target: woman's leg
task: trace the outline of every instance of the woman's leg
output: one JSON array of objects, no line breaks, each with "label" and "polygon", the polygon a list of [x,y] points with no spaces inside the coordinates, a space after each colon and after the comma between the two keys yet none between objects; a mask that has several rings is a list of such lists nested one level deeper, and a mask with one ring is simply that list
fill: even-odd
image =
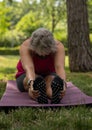
[{"label": "woman's leg", "polygon": [[[26,78],[26,74],[25,73],[23,74],[16,79],[18,89],[22,92],[28,91],[29,87],[27,85],[28,79]],[[36,77],[38,76],[37,74]]]},{"label": "woman's leg", "polygon": [[21,75],[20,77],[18,77],[16,81],[17,81],[17,84],[18,88],[21,92],[28,91],[29,96],[33,99],[38,101],[39,103],[43,104],[47,104],[48,102],[46,92],[46,84],[44,78],[42,76],[36,75],[36,77],[33,84],[33,90],[30,88],[29,87],[27,84],[28,80],[29,79],[27,79],[25,74]]},{"label": "woman's leg", "polygon": [[64,81],[58,76],[56,76],[53,80],[51,84],[52,92],[52,97],[51,102],[52,104],[56,104],[60,103],[61,99],[62,99],[61,94],[64,89],[63,86],[64,88]]},{"label": "woman's leg", "polygon": [[19,91],[24,92],[28,89],[25,89],[24,84],[25,83],[23,83],[25,79],[25,74],[23,74],[16,79],[17,86],[19,90]]},{"label": "woman's leg", "polygon": [[61,99],[62,99],[65,94],[66,88],[64,88],[63,80],[58,76],[56,75],[58,74],[53,74],[49,75],[45,77],[46,85],[46,92],[47,96],[51,99],[51,103],[59,103]]},{"label": "woman's leg", "polygon": [[54,75],[50,74],[52,75],[49,75],[45,77],[46,85],[46,93],[48,97],[48,98],[52,98],[52,92],[51,83],[54,78],[56,75],[53,74]]}]

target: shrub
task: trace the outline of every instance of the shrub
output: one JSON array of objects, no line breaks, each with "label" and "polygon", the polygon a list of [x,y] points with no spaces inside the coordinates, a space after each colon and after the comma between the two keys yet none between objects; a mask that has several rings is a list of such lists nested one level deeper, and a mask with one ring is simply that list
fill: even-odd
[{"label": "shrub", "polygon": [[18,23],[16,26],[16,30],[20,31],[21,30],[24,34],[25,35],[28,37],[30,37],[33,31],[37,29],[38,28],[43,26],[41,19],[39,19],[37,18],[37,14],[30,11],[30,12],[23,17],[22,18]]},{"label": "shrub", "polygon": [[1,46],[8,47],[14,47],[20,45],[21,43],[25,38],[24,34],[21,32],[19,32],[15,30],[10,30],[12,31],[7,31],[0,39],[0,46],[3,47]]},{"label": "shrub", "polygon": [[0,47],[0,55],[19,55],[19,47],[9,48],[10,47],[5,48],[7,47]]}]

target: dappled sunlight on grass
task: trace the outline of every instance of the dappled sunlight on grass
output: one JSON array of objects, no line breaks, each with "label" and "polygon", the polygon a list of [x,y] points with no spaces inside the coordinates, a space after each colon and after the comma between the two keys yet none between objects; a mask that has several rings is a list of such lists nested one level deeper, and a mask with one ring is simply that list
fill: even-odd
[{"label": "dappled sunlight on grass", "polygon": [[14,79],[15,77],[14,78],[16,70],[16,65],[18,61],[19,57],[20,56],[0,56],[0,80],[5,80]]}]

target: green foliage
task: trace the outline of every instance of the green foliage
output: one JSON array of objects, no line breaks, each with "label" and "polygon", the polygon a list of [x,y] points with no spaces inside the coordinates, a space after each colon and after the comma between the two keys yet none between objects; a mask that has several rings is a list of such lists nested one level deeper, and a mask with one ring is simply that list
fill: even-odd
[{"label": "green foliage", "polygon": [[36,29],[43,26],[41,19],[37,19],[37,17],[38,17],[36,13],[34,13],[31,11],[23,17],[16,26],[16,30],[21,31],[28,37],[30,37],[32,32]]},{"label": "green foliage", "polygon": [[[54,36],[55,38],[63,43],[66,48],[67,46],[67,28],[66,24],[67,26],[66,22],[64,23],[59,23],[57,26],[57,27],[54,32]],[[60,27],[61,27],[61,28],[60,29]]]},{"label": "green foliage", "polygon": [[[54,34],[55,38],[59,40],[67,47],[67,28],[66,8],[66,0],[39,0],[41,1],[35,0],[23,0],[20,2],[15,1],[17,0],[6,1],[8,0],[3,0],[3,2],[0,2],[0,46],[8,46],[13,47],[11,46],[16,46],[22,43],[22,42],[25,38],[30,37],[32,32],[36,29],[40,27],[45,27],[52,31]],[[90,0],[88,0],[88,11],[89,17],[90,33],[92,29],[92,14],[92,1]],[[63,23],[63,27],[62,25]]]},{"label": "green foliage", "polygon": [[[40,27],[45,27],[51,30],[52,30],[52,20],[53,22],[52,15],[56,14],[55,15],[55,20],[54,18],[55,24],[54,29],[62,17],[62,21],[64,17],[62,16],[65,16],[60,14],[65,14],[64,11],[60,11],[60,8],[61,10],[63,5],[65,11],[65,8],[63,4],[61,4],[60,0],[56,1],[58,2],[54,1],[50,0],[50,1],[47,0],[47,4],[46,1],[41,2],[43,1],[38,2],[33,0],[30,4],[30,1],[28,0],[24,0],[20,3],[12,1],[11,3],[6,1],[5,1],[4,5],[11,9],[7,14],[7,15],[9,18],[10,25],[9,28],[10,32],[7,32],[6,34],[4,30],[5,35],[4,36],[0,38],[0,46],[17,46],[15,45],[19,44],[17,38],[16,31],[14,36],[14,34],[11,33],[13,32],[15,32],[11,30],[15,30],[15,29],[19,32],[25,35],[26,37],[26,38],[31,36],[31,33],[36,29]],[[8,33],[11,34],[7,40],[7,37]],[[55,36],[59,39],[60,39],[58,35]],[[53,6],[55,10],[53,12]],[[11,36],[13,35],[13,37]]]},{"label": "green foliage", "polygon": [[[46,1],[42,0],[41,1],[39,7],[40,7],[42,11],[41,12],[41,16],[42,14],[45,20],[46,22],[47,20],[46,24],[50,29],[53,33],[57,27],[58,23],[60,23],[62,19],[63,22],[66,18],[66,7],[65,0],[60,1],[62,0],[44,0]],[[60,26],[59,28],[61,28]]]},{"label": "green foliage", "polygon": [[25,16],[30,10],[32,8],[29,0],[22,0],[22,2],[19,2],[13,1],[11,5],[11,15],[10,13],[11,17],[11,28],[15,28],[16,24],[21,20],[21,18]]},{"label": "green foliage", "polygon": [[3,34],[0,40],[0,47],[4,46],[5,47],[14,47],[20,45],[25,38],[26,38],[23,33],[15,30],[9,30],[11,31],[7,31],[4,35]]},{"label": "green foliage", "polygon": [[1,37],[5,32],[7,32],[9,25],[10,27],[10,22],[9,21],[10,17],[8,15],[7,17],[8,13],[8,11],[9,13],[11,9],[8,7],[7,8],[4,2],[0,2],[0,33]]}]

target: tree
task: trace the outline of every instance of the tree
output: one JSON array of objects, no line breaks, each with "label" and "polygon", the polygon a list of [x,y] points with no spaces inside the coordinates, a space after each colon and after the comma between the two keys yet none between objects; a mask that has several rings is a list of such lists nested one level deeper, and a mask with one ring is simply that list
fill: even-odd
[{"label": "tree", "polygon": [[48,21],[49,26],[51,23],[51,30],[53,33],[57,25],[61,20],[62,18],[62,21],[65,17],[66,13],[66,7],[65,0],[60,1],[62,0],[40,0],[40,4],[38,5],[40,5],[40,9],[45,20],[45,22]]},{"label": "tree", "polygon": [[3,3],[4,1],[7,5],[11,5],[13,1],[14,0],[3,0]]},{"label": "tree", "polygon": [[19,31],[23,32],[25,35],[25,36],[30,37],[33,31],[42,26],[43,26],[42,20],[39,18],[37,17],[39,16],[38,13],[36,13],[31,11],[28,13],[23,17],[21,19],[16,26],[16,30]]},{"label": "tree", "polygon": [[10,25],[9,19],[11,18],[7,17],[7,14],[10,10],[11,9],[7,7],[7,9],[4,2],[1,2],[0,5],[0,37],[1,39],[2,35],[4,35],[5,32],[9,30],[8,29]]},{"label": "tree", "polygon": [[67,9],[68,23],[68,38],[69,54],[69,63],[70,71],[75,72],[85,72],[92,71],[92,53],[91,46],[89,38],[89,28],[88,19],[87,4],[87,0],[68,0],[66,1],[67,5]]},{"label": "tree", "polygon": [[92,0],[88,0],[88,8],[89,20],[89,27],[91,34],[92,32]]}]

